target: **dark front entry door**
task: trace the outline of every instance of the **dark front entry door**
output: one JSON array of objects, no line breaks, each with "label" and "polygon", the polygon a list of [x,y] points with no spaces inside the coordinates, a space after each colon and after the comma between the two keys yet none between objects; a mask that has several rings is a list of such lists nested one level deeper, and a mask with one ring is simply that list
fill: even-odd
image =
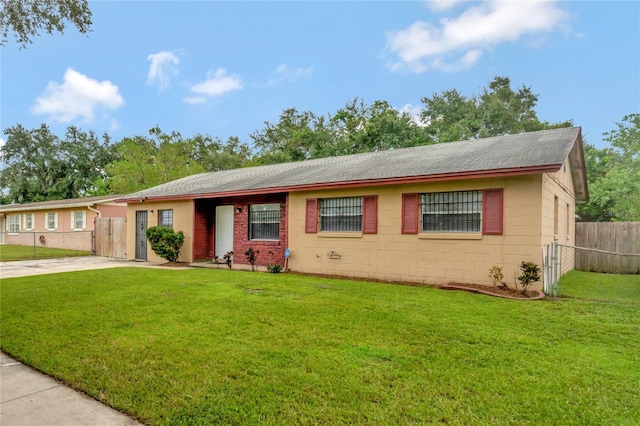
[{"label": "dark front entry door", "polygon": [[147,260],[147,240],[146,236],[147,224],[147,211],[136,211],[136,237],[135,260]]}]

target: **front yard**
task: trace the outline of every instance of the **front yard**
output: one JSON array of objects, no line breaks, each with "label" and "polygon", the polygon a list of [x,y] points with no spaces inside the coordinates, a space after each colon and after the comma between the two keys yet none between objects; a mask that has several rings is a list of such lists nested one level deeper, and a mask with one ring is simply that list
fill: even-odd
[{"label": "front yard", "polygon": [[[290,275],[202,269],[169,270],[123,268],[1,280],[1,348],[19,359],[148,424],[413,424],[432,423],[465,424],[636,424],[640,418],[640,309],[640,276],[614,276],[608,295],[600,293],[595,298],[583,293],[553,301],[512,301],[474,294],[436,289]],[[571,274],[562,283],[567,294],[585,282],[605,280],[598,274]]]}]

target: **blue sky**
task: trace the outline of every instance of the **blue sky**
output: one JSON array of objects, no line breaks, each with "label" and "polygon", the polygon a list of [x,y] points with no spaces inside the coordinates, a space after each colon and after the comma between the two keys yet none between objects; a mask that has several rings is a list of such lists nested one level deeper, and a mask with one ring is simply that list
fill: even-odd
[{"label": "blue sky", "polygon": [[496,75],[511,77],[513,87],[529,86],[539,95],[538,118],[553,122],[571,119],[582,128],[585,140],[602,148],[602,133],[613,129],[625,114],[640,112],[640,1],[599,2],[461,2],[457,1],[403,2],[332,2],[102,1],[89,3],[93,14],[93,30],[87,37],[71,27],[62,35],[42,35],[21,51],[12,39],[1,50],[0,126],[4,129],[19,123],[30,129],[46,122],[61,137],[68,125],[111,135],[115,142],[126,136],[144,135],[157,124],[165,132],[176,131],[187,137],[201,132],[225,140],[232,135],[250,143],[249,134],[264,127],[264,121],[276,122],[282,110],[292,107],[321,114],[333,113],[357,96],[369,104],[382,99],[399,109],[418,110],[422,97],[454,88],[468,96],[479,93]]}]

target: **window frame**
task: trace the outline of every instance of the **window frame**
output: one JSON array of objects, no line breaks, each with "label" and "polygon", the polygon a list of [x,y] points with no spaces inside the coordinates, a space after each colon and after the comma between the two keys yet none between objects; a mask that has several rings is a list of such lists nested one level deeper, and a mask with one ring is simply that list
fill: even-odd
[{"label": "window frame", "polygon": [[[7,230],[9,234],[18,234],[20,231],[20,227],[21,215],[19,214],[15,214],[11,215],[7,215]],[[17,226],[17,229],[14,228]],[[17,223],[16,221],[15,219],[17,219]]]},{"label": "window frame", "polygon": [[[45,213],[45,229],[48,231],[55,231],[58,227],[58,213],[56,212],[47,212],[49,213]],[[53,215],[54,227],[50,227],[50,216]]]},{"label": "window frame", "polygon": [[[334,232],[363,233],[364,203],[364,196],[355,196],[353,197],[341,197],[319,198],[317,207],[318,213],[318,227],[319,232],[324,232],[329,233]],[[335,223],[331,224],[322,218],[339,218]],[[349,218],[346,223],[340,223],[340,218]],[[353,220],[354,217],[359,217],[358,221]],[[358,203],[349,205],[349,202],[356,202]],[[353,212],[356,214],[344,214]],[[331,203],[335,205],[327,205]],[[330,212],[335,214],[327,214]],[[350,228],[358,228],[356,229],[348,229]]]},{"label": "window frame", "polygon": [[[158,226],[164,226],[173,229],[173,209],[158,209]],[[166,218],[163,217],[164,214],[168,214],[170,221],[165,221]]]},{"label": "window frame", "polygon": [[[418,200],[419,228],[419,233],[430,234],[440,233],[449,234],[481,234],[483,230],[483,190],[464,190],[462,191],[446,191],[421,193]],[[430,217],[430,221],[426,220]]]},{"label": "window frame", "polygon": [[[35,215],[32,213],[25,213],[23,216],[23,229],[26,230],[33,230],[35,226]],[[28,226],[27,219],[28,218],[30,218],[30,223]]]},{"label": "window frame", "polygon": [[[71,214],[71,229],[74,230],[82,230],[86,229],[86,211],[72,211]],[[80,217],[81,223],[81,227],[78,227],[78,226],[76,214],[81,214],[81,219]]]},{"label": "window frame", "polygon": [[[253,241],[280,241],[280,229],[281,203],[258,203],[249,205],[248,220],[248,240]],[[277,236],[269,238],[268,237],[260,238],[253,235],[258,232],[256,228],[261,225],[265,225],[270,223],[273,228],[277,227]],[[270,221],[259,221],[257,215],[260,212],[270,213],[272,215],[266,214],[264,219],[268,219]],[[256,210],[262,206],[263,210]],[[273,212],[278,212],[274,215]],[[274,216],[276,217],[268,217],[270,216]]]}]

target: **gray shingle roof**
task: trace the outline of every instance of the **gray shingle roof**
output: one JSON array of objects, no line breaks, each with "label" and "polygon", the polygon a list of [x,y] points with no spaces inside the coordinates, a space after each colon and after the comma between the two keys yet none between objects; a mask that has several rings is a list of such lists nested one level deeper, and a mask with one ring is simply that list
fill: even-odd
[{"label": "gray shingle roof", "polygon": [[294,162],[198,174],[173,181],[126,196],[126,200],[162,198],[192,198],[222,196],[229,193],[257,193],[290,191],[315,186],[328,186],[358,182],[380,182],[422,177],[426,181],[437,176],[448,175],[470,175],[500,171],[529,170],[553,167],[558,169],[567,158],[577,140],[581,140],[579,127],[572,127],[513,135],[431,145]]}]

